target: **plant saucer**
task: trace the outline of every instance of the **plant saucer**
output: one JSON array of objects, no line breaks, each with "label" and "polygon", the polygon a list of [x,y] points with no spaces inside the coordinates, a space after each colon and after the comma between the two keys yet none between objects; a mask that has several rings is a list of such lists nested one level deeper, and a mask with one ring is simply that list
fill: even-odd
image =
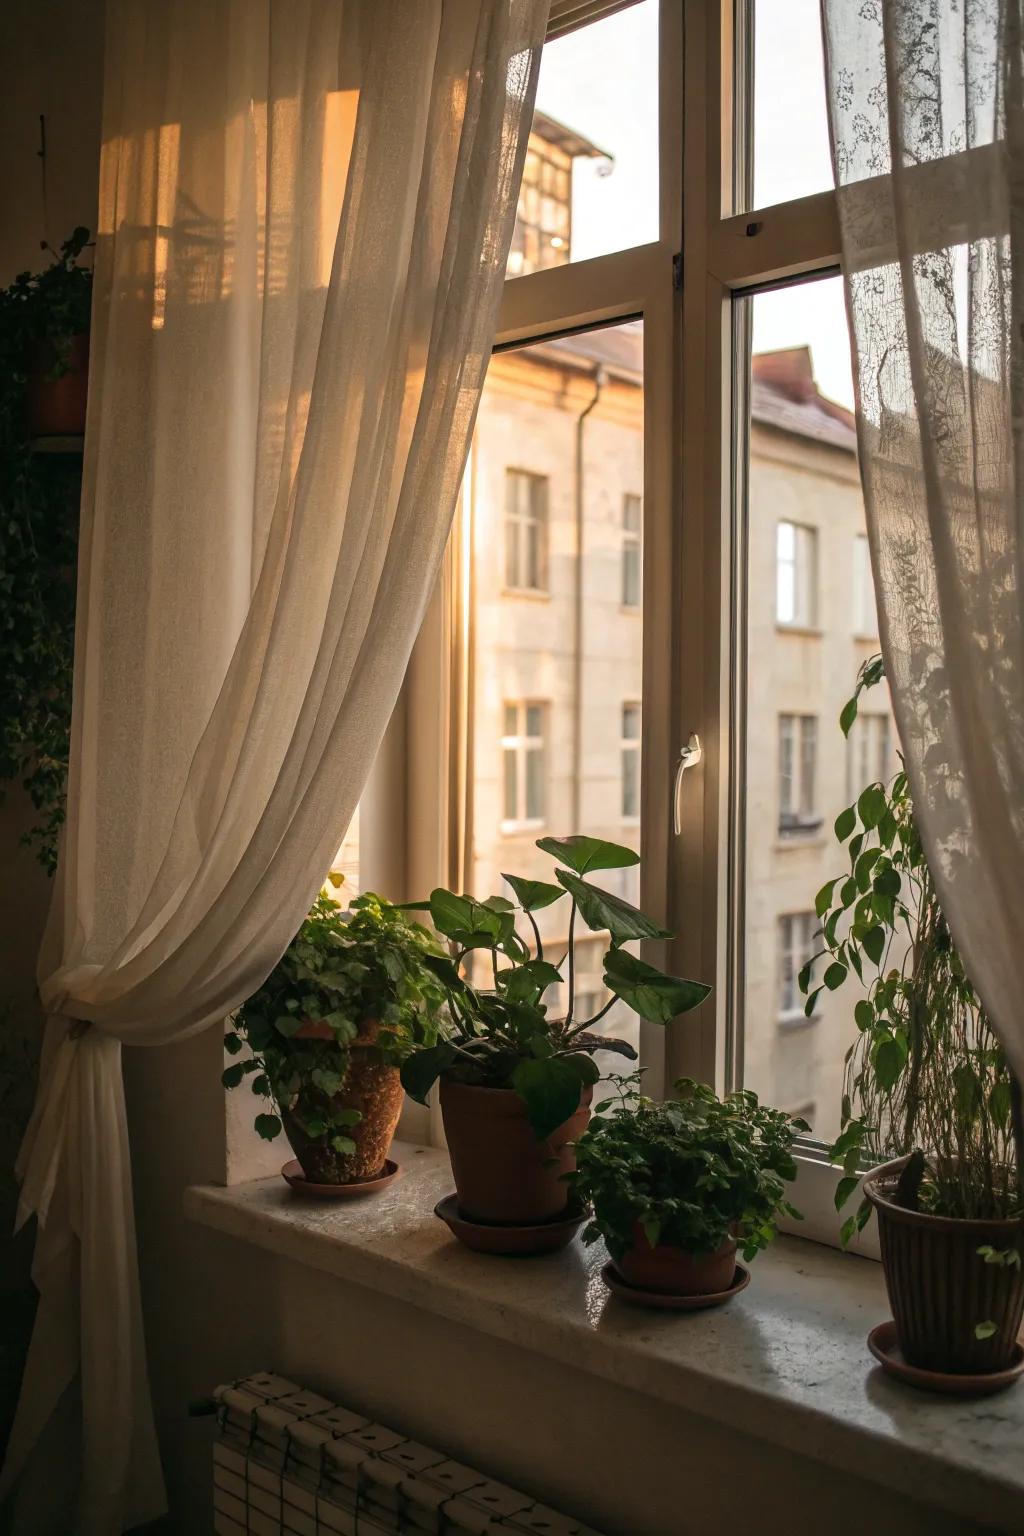
[{"label": "plant saucer", "polygon": [[434,1205],[434,1214],[445,1223],[460,1242],[477,1252],[509,1256],[528,1256],[557,1251],[568,1246],[587,1217],[588,1212],[572,1205],[564,1212],[543,1222],[527,1224],[481,1222],[464,1216],[458,1207],[457,1196],[454,1192]]},{"label": "plant saucer", "polygon": [[887,1373],[921,1390],[949,1395],[972,1396],[986,1395],[1000,1391],[1012,1385],[1024,1372],[1024,1346],[1019,1341],[1014,1344],[1010,1365],[999,1371],[969,1374],[936,1371],[914,1366],[905,1360],[899,1347],[895,1321],[889,1320],[875,1326],[868,1335],[867,1343],[871,1354]]},{"label": "plant saucer", "polygon": [[291,1160],[281,1168],[282,1176],[295,1193],[319,1198],[336,1199],[352,1198],[376,1193],[394,1181],[401,1172],[400,1165],[388,1157],[379,1173],[373,1177],[340,1184],[318,1183],[306,1180],[303,1175],[301,1165],[297,1159]]},{"label": "plant saucer", "polygon": [[617,1270],[613,1262],[608,1261],[601,1270],[601,1278],[614,1295],[628,1304],[648,1308],[677,1311],[697,1311],[724,1305],[746,1288],[750,1281],[750,1271],[737,1262],[732,1285],[724,1291],[712,1293],[680,1294],[661,1292],[627,1283]]}]

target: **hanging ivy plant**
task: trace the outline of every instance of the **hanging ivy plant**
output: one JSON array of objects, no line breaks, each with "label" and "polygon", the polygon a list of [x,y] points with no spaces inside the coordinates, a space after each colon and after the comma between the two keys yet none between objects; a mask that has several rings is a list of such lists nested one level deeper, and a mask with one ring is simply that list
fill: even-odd
[{"label": "hanging ivy plant", "polygon": [[78,456],[33,452],[26,419],[26,393],[30,360],[42,343],[47,349],[53,378],[69,369],[71,338],[88,329],[92,287],[92,272],[77,264],[90,236],[88,230],[78,227],[43,273],[19,275],[0,295],[0,798],[9,782],[21,782],[38,814],[26,837],[50,874],[55,868],[60,827],[63,822],[69,751],[81,465]]}]

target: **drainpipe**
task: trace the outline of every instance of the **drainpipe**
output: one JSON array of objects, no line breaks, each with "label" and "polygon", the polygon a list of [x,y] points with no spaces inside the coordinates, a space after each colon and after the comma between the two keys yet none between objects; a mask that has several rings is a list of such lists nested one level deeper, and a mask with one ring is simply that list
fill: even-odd
[{"label": "drainpipe", "polygon": [[573,745],[572,832],[581,833],[582,803],[584,681],[584,605],[585,601],[584,578],[585,538],[584,453],[585,422],[600,400],[607,377],[605,366],[599,363],[593,373],[594,394],[578,416],[576,427],[576,457],[575,498],[576,546],[574,624],[574,728]]}]

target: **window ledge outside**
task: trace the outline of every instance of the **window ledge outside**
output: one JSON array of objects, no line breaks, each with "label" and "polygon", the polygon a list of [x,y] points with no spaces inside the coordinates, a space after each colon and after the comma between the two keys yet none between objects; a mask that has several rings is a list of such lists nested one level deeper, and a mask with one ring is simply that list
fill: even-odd
[{"label": "window ledge outside", "polygon": [[981,1509],[998,1528],[1014,1529],[1024,1491],[1024,1391],[1017,1389],[983,1400],[933,1398],[892,1381],[873,1365],[865,1341],[870,1327],[890,1316],[880,1266],[803,1239],[782,1237],[756,1261],[749,1290],[727,1308],[676,1317],[627,1308],[611,1298],[598,1274],[606,1256],[602,1244],[586,1250],[578,1240],[565,1252],[531,1263],[475,1255],[456,1243],[431,1212],[452,1185],[447,1155],[440,1150],[395,1143],[403,1175],[378,1197],[345,1205],[296,1199],[277,1178],[227,1187],[198,1185],[185,1191],[185,1213],[195,1221],[303,1265],[370,1289],[787,1449],[845,1470],[856,1466],[866,1479],[973,1520]]}]

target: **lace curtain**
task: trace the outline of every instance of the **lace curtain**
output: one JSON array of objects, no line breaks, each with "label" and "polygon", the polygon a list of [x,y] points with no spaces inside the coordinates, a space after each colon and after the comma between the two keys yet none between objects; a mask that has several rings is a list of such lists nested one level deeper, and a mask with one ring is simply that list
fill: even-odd
[{"label": "lace curtain", "polygon": [[885,660],[918,820],[946,918],[1019,1080],[1024,1078],[1024,567],[1024,327],[1024,104],[1022,100],[1022,5],[1010,0],[823,0],[828,92],[848,306],[854,347],[860,458]]},{"label": "lace curtain", "polygon": [[68,820],[40,970],[41,997],[51,1013],[39,1096],[21,1159],[22,1215],[39,1217],[34,1274],[42,1298],[3,1481],[7,1490],[76,1381],[81,1395],[79,1504],[65,1525],[84,1536],[115,1532],[159,1515],[165,1503],[146,1380],[120,1059],[121,1044],[161,1045],[220,1019],[261,983],[298,926],[342,840],[393,705],[446,539],[493,337],[534,95],[548,0],[377,0],[361,6],[334,0],[186,0],[146,6],[111,0],[106,13],[107,56]]}]

